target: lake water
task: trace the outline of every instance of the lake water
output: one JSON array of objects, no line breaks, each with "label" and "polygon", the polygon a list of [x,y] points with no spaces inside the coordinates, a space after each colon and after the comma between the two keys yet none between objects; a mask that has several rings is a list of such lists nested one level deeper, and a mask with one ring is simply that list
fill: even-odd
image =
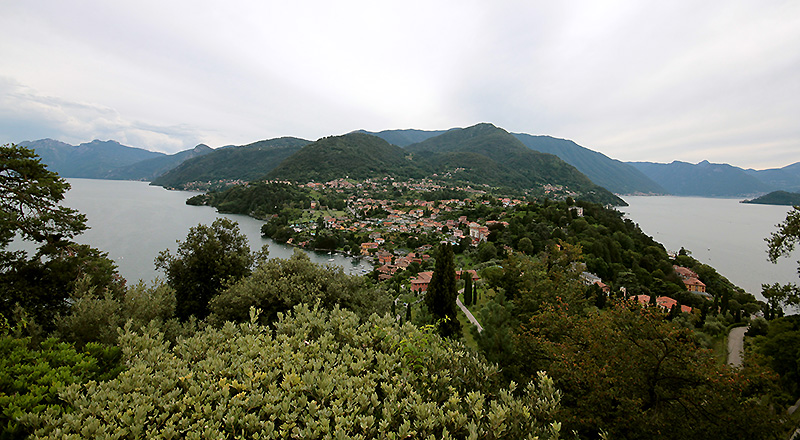
[{"label": "lake water", "polygon": [[[150,281],[164,274],[155,270],[154,261],[160,250],[169,249],[174,254],[177,248],[177,240],[184,240],[190,228],[199,224],[211,224],[218,216],[235,220],[248,239],[252,250],[259,250],[263,244],[269,244],[269,258],[289,258],[296,249],[262,237],[259,231],[263,222],[243,215],[220,214],[210,207],[186,205],[184,201],[196,193],[177,191],[168,191],[160,187],[152,186],[145,182],[69,178],[72,188],[65,197],[64,205],[78,210],[87,216],[87,223],[91,228],[76,238],[77,242],[87,244],[106,252],[118,265],[120,274],[131,283],[140,280]],[[366,262],[340,255],[317,252],[307,252],[314,263],[339,265],[350,273],[361,274],[363,270],[373,268]]]},{"label": "lake water", "polygon": [[627,196],[623,198],[631,205],[620,209],[646,233],[665,246],[669,251],[677,251],[682,247],[692,252],[694,258],[713,267],[732,282],[761,299],[761,284],[798,282],[797,261],[800,257],[798,252],[788,258],[781,258],[777,265],[767,261],[767,246],[764,239],[777,230],[776,225],[784,220],[791,207],[739,203],[739,199],[663,196]]}]

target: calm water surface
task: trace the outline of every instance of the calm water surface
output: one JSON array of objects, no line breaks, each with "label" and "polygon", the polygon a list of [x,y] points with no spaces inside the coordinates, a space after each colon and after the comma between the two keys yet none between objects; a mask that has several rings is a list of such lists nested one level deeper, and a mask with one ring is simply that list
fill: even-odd
[{"label": "calm water surface", "polygon": [[665,246],[667,250],[676,251],[683,247],[692,252],[692,256],[702,262],[710,265],[735,284],[761,299],[761,284],[798,282],[797,269],[798,252],[789,258],[782,258],[777,265],[767,261],[767,246],[764,239],[777,230],[776,225],[784,220],[790,207],[739,203],[739,199],[661,196],[656,197],[640,196],[627,196],[623,198],[631,205],[620,209],[646,233]]},{"label": "calm water surface", "polygon": [[[263,244],[269,244],[269,258],[289,258],[296,249],[261,237],[260,229],[263,222],[246,216],[219,214],[212,208],[185,205],[185,200],[195,193],[176,191],[168,191],[160,187],[151,186],[146,182],[120,181],[69,178],[72,188],[66,195],[64,205],[74,208],[86,215],[90,229],[75,239],[80,243],[88,244],[108,253],[117,264],[120,272],[130,283],[140,280],[150,281],[164,274],[155,270],[154,260],[160,251],[167,249],[174,253],[177,248],[177,240],[184,240],[190,228],[199,224],[211,224],[218,216],[234,219],[248,239],[252,250],[259,250]],[[337,265],[352,273],[361,274],[364,269],[372,269],[366,262],[335,254],[309,252],[312,262]]]}]

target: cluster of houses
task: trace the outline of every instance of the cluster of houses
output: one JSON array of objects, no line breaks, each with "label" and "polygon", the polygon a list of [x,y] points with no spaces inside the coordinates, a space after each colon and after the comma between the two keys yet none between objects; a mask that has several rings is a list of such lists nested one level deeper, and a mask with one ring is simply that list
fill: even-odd
[{"label": "cluster of houses", "polygon": [[[705,296],[710,296],[706,291],[706,286],[699,278],[698,274],[688,268],[675,265],[673,265],[675,272],[679,275],[688,291]],[[654,301],[649,295],[638,295],[630,297],[631,300],[635,300],[643,306],[648,306],[653,304],[667,311],[670,310],[679,303],[670,297],[662,296],[656,297]],[[596,284],[604,293],[608,294],[610,290],[609,286],[602,282],[601,278],[594,274],[585,271],[580,275],[586,285]],[[692,307],[681,305],[681,312],[692,313]]]}]

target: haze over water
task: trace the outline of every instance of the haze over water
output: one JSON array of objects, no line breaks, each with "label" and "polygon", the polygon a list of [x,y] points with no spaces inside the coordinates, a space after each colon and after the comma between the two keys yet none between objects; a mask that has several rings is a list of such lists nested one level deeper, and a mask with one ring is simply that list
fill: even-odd
[{"label": "haze over water", "polygon": [[668,251],[677,251],[682,247],[692,252],[693,257],[711,266],[735,284],[761,299],[761,284],[798,282],[797,269],[798,252],[788,258],[781,258],[777,265],[767,261],[767,245],[764,239],[777,230],[776,225],[784,220],[791,207],[739,203],[740,199],[664,196],[651,197],[645,196],[625,196],[624,198],[631,206],[619,208],[646,233],[665,246]]}]

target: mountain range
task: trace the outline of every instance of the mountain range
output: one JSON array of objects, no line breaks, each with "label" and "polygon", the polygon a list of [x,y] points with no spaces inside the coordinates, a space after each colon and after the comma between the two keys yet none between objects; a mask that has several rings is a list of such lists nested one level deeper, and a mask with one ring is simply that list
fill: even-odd
[{"label": "mountain range", "polygon": [[239,180],[248,181],[261,178],[285,179],[294,176],[300,179],[322,179],[349,176],[354,178],[390,174],[400,177],[417,177],[439,172],[461,172],[454,177],[490,185],[517,188],[563,181],[585,193],[591,192],[594,186],[618,194],[635,194],[725,197],[754,196],[776,190],[800,192],[800,162],[778,169],[762,170],[744,169],[725,164],[713,164],[706,161],[695,164],[677,161],[667,164],[647,162],[621,162],[568,140],[522,133],[510,133],[485,122],[472,127],[430,131],[410,129],[370,132],[361,130],[342,136],[330,136],[314,142],[292,137],[271,139],[240,146],[227,146],[213,149],[203,145],[171,155],[126,146],[114,141],[94,141],[75,146],[51,139],[19,143],[35,150],[50,168],[65,177],[142,180],[170,188],[184,189],[194,182],[205,182]]},{"label": "mountain range", "polygon": [[628,162],[637,169],[664,188],[669,194],[683,196],[724,197],[744,197],[758,195],[778,190],[797,192],[800,188],[800,162],[779,169],[757,170],[749,169],[747,170],[727,164],[716,164],[705,161],[695,164],[677,161],[668,164],[647,162]]}]

